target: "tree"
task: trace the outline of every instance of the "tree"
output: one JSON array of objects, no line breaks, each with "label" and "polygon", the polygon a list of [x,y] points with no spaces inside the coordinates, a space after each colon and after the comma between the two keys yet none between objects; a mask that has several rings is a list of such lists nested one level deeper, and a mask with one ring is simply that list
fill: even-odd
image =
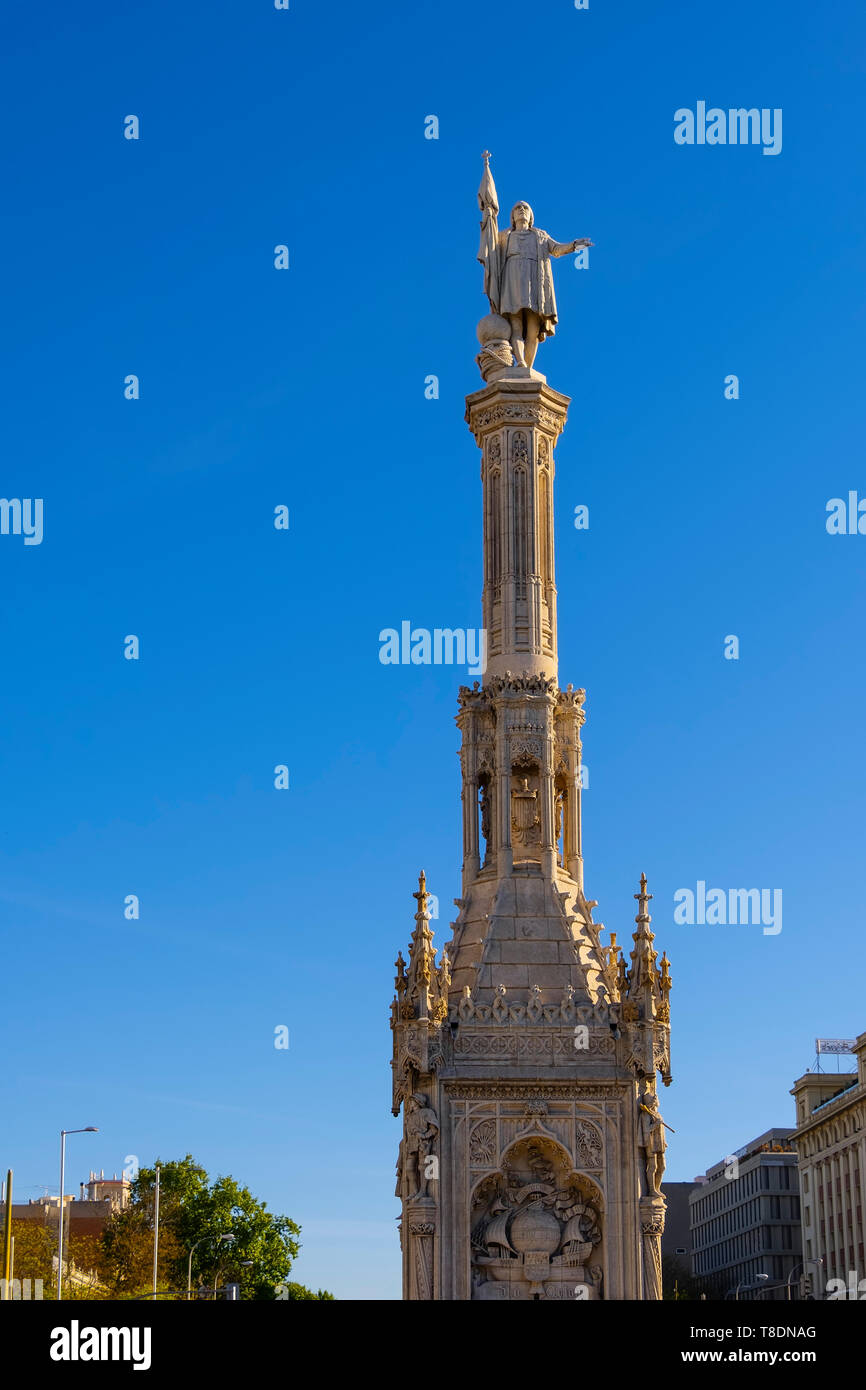
[{"label": "tree", "polygon": [[45,1293],[56,1282],[52,1261],[57,1252],[57,1234],[41,1222],[12,1218],[11,1231],[14,1241],[14,1277],[18,1279],[43,1279]]},{"label": "tree", "polygon": [[[160,1287],[186,1288],[189,1255],[192,1251],[192,1287],[238,1283],[242,1299],[274,1299],[276,1287],[284,1284],[299,1250],[300,1227],[290,1218],[274,1214],[229,1175],[210,1180],[206,1171],[188,1154],[181,1161],[157,1162],[160,1169]],[[111,1218],[103,1237],[105,1279],[118,1297],[149,1288],[152,1261],[155,1167],[141,1169],[131,1185],[129,1206]],[[232,1234],[233,1243],[219,1242],[219,1235]],[[306,1298],[332,1297],[321,1292],[317,1295],[305,1292]]]},{"label": "tree", "polygon": [[[19,1280],[43,1280],[43,1298],[49,1297],[56,1288],[56,1261],[58,1240],[56,1228],[40,1220],[12,1219],[12,1233],[14,1244],[13,1277]],[[64,1287],[70,1297],[73,1285],[76,1289],[75,1298],[82,1295],[77,1291],[96,1288],[101,1257],[101,1243],[97,1236],[83,1235],[73,1230],[64,1241]]]},{"label": "tree", "polygon": [[288,1282],[281,1285],[278,1294],[279,1299],[288,1301],[301,1300],[311,1300],[334,1301],[334,1295],[321,1289],[314,1293],[303,1285],[292,1282]]},{"label": "tree", "polygon": [[64,1291],[69,1297],[95,1299],[106,1297],[102,1279],[102,1260],[103,1250],[101,1236],[80,1233],[73,1230],[64,1242]]},{"label": "tree", "polygon": [[[152,1288],[153,1252],[153,1201],[149,1203],[134,1204],[111,1215],[102,1235],[99,1267],[101,1280],[111,1298],[130,1296]],[[158,1273],[158,1288],[163,1289],[172,1284],[181,1250],[178,1240],[170,1225],[164,1224],[160,1214]]]}]

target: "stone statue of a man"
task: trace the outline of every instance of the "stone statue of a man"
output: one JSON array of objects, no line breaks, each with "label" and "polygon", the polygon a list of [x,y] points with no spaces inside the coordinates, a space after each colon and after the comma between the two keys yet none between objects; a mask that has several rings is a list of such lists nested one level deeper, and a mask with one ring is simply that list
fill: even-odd
[{"label": "stone statue of a man", "polygon": [[427,1185],[429,1179],[436,1174],[431,1172],[428,1164],[439,1133],[438,1119],[434,1110],[429,1106],[427,1094],[413,1092],[407,1107],[403,1161],[403,1173],[405,1185],[405,1195],[411,1199],[425,1198],[429,1195]]},{"label": "stone statue of a man", "polygon": [[489,155],[485,155],[485,169],[478,197],[483,215],[478,259],[485,266],[484,287],[492,312],[506,318],[511,328],[511,344],[516,366],[532,367],[538,343],[555,333],[557,314],[550,258],[560,257],[593,244],[587,237],[560,244],[534,225],[534,213],[527,202],[518,202],[512,209],[509,230],[499,232],[497,220],[499,208],[494,182],[489,167]]},{"label": "stone statue of a man", "polygon": [[647,1191],[649,1195],[660,1195],[662,1178],[665,1168],[665,1152],[666,1148],[665,1127],[659,1112],[658,1100],[654,1088],[645,1084],[639,1098],[639,1143],[644,1152],[646,1173]]}]

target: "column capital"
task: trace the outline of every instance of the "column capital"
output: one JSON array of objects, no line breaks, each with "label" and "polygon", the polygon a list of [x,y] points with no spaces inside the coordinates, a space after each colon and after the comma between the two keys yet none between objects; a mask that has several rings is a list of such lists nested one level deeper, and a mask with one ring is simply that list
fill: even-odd
[{"label": "column capital", "polygon": [[[504,372],[502,377],[466,397],[466,420],[480,448],[486,435],[492,431],[508,425],[536,426],[558,438],[565,425],[570,398],[549,386],[544,378],[537,374],[513,376]],[[508,373],[518,373],[521,369],[511,368]]]}]

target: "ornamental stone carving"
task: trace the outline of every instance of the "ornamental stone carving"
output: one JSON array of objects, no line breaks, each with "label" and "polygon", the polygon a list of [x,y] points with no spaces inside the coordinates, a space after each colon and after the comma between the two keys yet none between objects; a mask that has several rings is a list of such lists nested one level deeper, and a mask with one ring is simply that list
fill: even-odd
[{"label": "ornamental stone carving", "polygon": [[603,1164],[603,1144],[602,1137],[596,1126],[584,1120],[579,1120],[576,1125],[575,1152],[578,1163],[584,1168],[593,1169],[600,1169]]},{"label": "ornamental stone carving", "polygon": [[469,1144],[469,1150],[470,1162],[475,1166],[485,1167],[492,1166],[496,1155],[496,1125],[494,1119],[488,1119],[480,1122],[474,1126],[471,1132]]},{"label": "ornamental stone carving", "polygon": [[472,1298],[485,1301],[575,1298],[575,1287],[584,1283],[591,1289],[590,1297],[600,1297],[600,1288],[588,1267],[600,1270],[603,1233],[601,1193],[586,1177],[573,1172],[565,1150],[552,1139],[536,1136],[516,1141],[507,1152],[498,1171],[482,1181],[474,1191],[471,1216]]}]

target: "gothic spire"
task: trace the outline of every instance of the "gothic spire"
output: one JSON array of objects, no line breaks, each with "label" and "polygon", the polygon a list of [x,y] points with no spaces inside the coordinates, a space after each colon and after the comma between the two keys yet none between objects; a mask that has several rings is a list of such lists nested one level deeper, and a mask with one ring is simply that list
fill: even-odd
[{"label": "gothic spire", "polygon": [[634,947],[631,953],[631,966],[628,977],[628,996],[632,999],[646,992],[653,996],[659,996],[658,975],[655,965],[657,954],[652,947],[654,935],[650,929],[651,917],[646,907],[652,899],[652,894],[647,893],[647,876],[642,872],[640,880],[640,892],[634,896],[639,905],[639,911],[635,919],[637,929],[633,934]]}]

